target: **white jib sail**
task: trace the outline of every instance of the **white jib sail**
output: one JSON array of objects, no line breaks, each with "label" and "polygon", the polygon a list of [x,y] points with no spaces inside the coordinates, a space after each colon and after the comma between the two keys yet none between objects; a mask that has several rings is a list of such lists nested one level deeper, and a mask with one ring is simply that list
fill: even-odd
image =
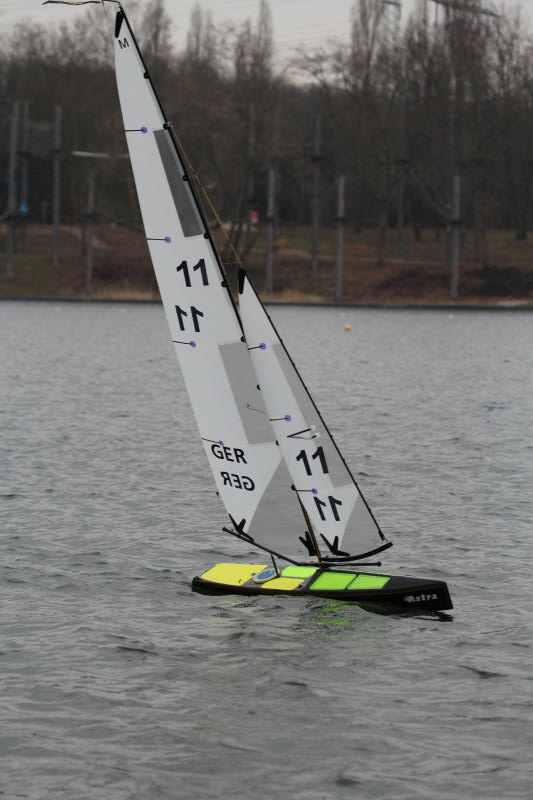
[{"label": "white jib sail", "polygon": [[264,308],[247,278],[241,274],[239,309],[249,350],[261,390],[263,400],[293,482],[294,489],[306,510],[313,528],[315,541],[323,555],[328,557],[365,556],[389,546],[353,478]]},{"label": "white jib sail", "polygon": [[[240,324],[220,266],[185,170],[179,150],[171,134],[125,14],[120,10],[117,15],[115,34],[115,61],[118,90],[130,156],[146,235],[168,323],[192,406],[219,494],[236,529],[251,536],[263,546],[286,553],[286,529],[303,531],[304,521],[289,488],[290,481],[266,415],[250,410],[260,407],[261,399]],[[274,509],[278,523],[274,524]]]}]

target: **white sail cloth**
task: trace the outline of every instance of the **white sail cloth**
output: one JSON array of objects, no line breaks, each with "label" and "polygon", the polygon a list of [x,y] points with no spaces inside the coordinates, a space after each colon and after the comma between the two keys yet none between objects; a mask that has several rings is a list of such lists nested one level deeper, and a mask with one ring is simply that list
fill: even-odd
[{"label": "white sail cloth", "polygon": [[290,489],[290,480],[266,415],[252,410],[262,406],[242,330],[226,282],[179,151],[153,87],[125,14],[120,10],[117,15],[115,34],[115,59],[117,83],[129,151],[146,235],[171,335],[203,443],[219,494],[236,529],[268,548],[287,553],[287,530],[303,534],[305,522]]},{"label": "white sail cloth", "polygon": [[310,547],[317,545],[324,555],[330,557],[365,556],[389,546],[351,474],[265,310],[246,276],[241,275],[239,310],[253,364],[261,388],[263,400],[293,482],[294,489],[306,511],[314,532],[314,542],[307,540]]},{"label": "white sail cloth", "polygon": [[174,346],[215,483],[235,531],[271,551],[301,559],[319,556],[361,556],[388,546],[248,280],[244,281],[241,303],[246,339],[205,221],[179,147],[172,134],[124,12],[120,8],[115,25],[115,63],[119,97],[145,232]]}]

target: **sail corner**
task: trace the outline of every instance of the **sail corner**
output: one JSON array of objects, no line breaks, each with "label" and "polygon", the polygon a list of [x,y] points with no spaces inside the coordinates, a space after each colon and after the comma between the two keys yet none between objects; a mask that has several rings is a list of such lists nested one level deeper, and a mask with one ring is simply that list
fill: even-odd
[{"label": "sail corner", "polygon": [[125,18],[125,12],[120,8],[117,12],[116,16],[115,27],[115,38],[119,37],[122,24]]}]

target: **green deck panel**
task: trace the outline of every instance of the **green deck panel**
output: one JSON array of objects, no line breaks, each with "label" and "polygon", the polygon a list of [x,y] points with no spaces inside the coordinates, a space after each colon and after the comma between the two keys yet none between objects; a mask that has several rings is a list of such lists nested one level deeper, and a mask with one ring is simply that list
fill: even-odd
[{"label": "green deck panel", "polygon": [[315,590],[342,590],[347,588],[347,587],[356,577],[356,573],[336,572],[331,572],[327,571],[320,574],[316,580],[311,585],[308,589]]},{"label": "green deck panel", "polygon": [[351,590],[377,590],[381,589],[389,582],[390,578],[389,576],[379,575],[360,574],[347,586]]},{"label": "green deck panel", "polygon": [[313,567],[293,566],[288,566],[283,569],[281,573],[283,577],[300,578],[302,579],[310,577],[317,572],[317,568]]}]

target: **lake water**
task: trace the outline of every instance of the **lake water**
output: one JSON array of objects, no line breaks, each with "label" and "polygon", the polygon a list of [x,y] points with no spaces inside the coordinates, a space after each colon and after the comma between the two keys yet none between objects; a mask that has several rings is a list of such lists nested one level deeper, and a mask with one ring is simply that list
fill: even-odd
[{"label": "lake water", "polygon": [[378,614],[354,605],[318,599],[210,597],[191,592],[190,579],[218,561],[253,555],[219,532],[226,520],[214,496],[160,306],[146,305],[1,302],[0,459],[1,572],[0,683],[0,796],[7,798],[99,800],[253,798],[310,800],[351,799],[530,798],[533,791],[533,705],[532,658],[533,314],[525,312],[465,312],[276,307],[270,311],[383,528],[396,545],[383,555],[384,571],[446,579],[456,608],[447,614]]}]

